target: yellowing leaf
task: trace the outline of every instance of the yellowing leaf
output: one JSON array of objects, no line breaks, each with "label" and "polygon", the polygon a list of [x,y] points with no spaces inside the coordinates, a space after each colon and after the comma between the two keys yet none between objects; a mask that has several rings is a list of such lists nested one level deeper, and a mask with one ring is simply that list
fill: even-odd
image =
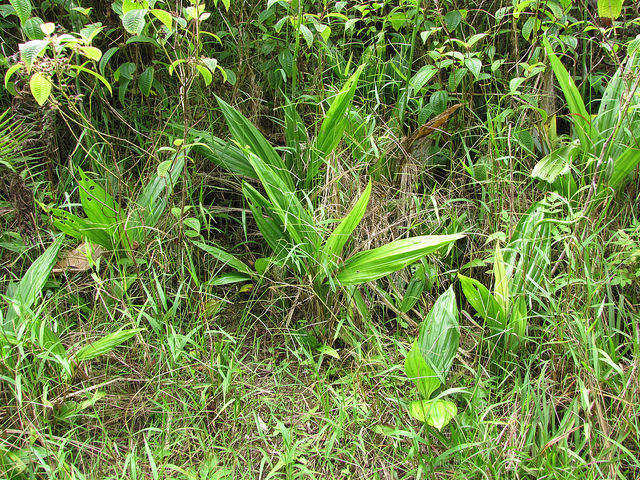
[{"label": "yellowing leaf", "polygon": [[88,46],[84,46],[79,48],[80,52],[85,56],[95,61],[99,61],[102,55],[102,54],[101,50],[95,47]]},{"label": "yellowing leaf", "polygon": [[440,430],[450,422],[454,418],[457,413],[457,406],[452,402],[444,400],[423,400],[410,402],[409,411],[412,416],[418,420],[426,423]]},{"label": "yellowing leaf", "polygon": [[46,102],[50,95],[52,89],[52,85],[50,79],[39,73],[35,73],[35,74],[31,76],[30,83],[30,89],[32,94],[39,105],[42,106]]}]

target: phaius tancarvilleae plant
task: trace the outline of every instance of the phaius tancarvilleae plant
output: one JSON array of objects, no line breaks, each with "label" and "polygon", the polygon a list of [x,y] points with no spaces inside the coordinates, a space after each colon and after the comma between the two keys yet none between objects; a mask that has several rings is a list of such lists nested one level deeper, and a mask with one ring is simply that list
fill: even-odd
[{"label": "phaius tancarvilleae plant", "polygon": [[[248,120],[224,101],[217,99],[238,148],[242,152],[245,165],[235,169],[235,173],[248,172],[260,182],[261,191],[250,182],[243,182],[242,190],[258,228],[272,251],[272,256],[259,263],[267,268],[269,264],[290,270],[301,283],[310,283],[318,299],[327,307],[327,300],[341,287],[356,295],[353,286],[377,280],[399,270],[450,243],[463,237],[459,234],[414,237],[397,240],[380,247],[359,252],[345,259],[344,249],[353,232],[362,220],[371,195],[371,182],[367,185],[360,197],[346,216],[329,235],[324,226],[327,222],[317,213],[309,194],[322,168],[328,168],[328,160],[341,140],[348,120],[344,115],[351,103],[360,72],[359,68],[334,99],[311,147],[304,155],[304,169],[306,176],[298,181],[290,171],[292,164],[282,159],[276,150]],[[230,265],[237,269],[240,262],[234,259]],[[248,268],[240,267],[245,274],[252,275]],[[287,138],[295,139],[299,136],[287,135]]]},{"label": "phaius tancarvilleae plant", "polygon": [[587,192],[586,199],[601,200],[608,191],[619,192],[640,162],[640,117],[640,98],[637,93],[640,82],[638,75],[640,64],[638,51],[640,43],[636,41],[629,44],[629,56],[608,82],[595,115],[590,115],[575,83],[564,66],[554,52],[548,40],[543,40],[552,69],[562,89],[570,112],[576,138],[558,146],[535,166],[531,175],[548,183],[553,190],[570,199],[580,192]]}]

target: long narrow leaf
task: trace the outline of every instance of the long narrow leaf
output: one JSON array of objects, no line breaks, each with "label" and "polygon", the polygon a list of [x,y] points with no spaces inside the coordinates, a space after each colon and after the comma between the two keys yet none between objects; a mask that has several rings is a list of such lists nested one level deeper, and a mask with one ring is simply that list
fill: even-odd
[{"label": "long narrow leaf", "polygon": [[132,329],[122,329],[116,332],[109,334],[90,344],[83,347],[75,353],[73,357],[75,361],[84,361],[93,359],[111,351],[140,332],[146,330],[143,328],[134,328]]},{"label": "long narrow leaf", "polygon": [[216,97],[229,128],[234,138],[239,145],[241,149],[248,147],[252,153],[260,158],[275,171],[291,191],[294,187],[294,183],[288,169],[274,148],[257,128],[235,109],[218,97]]},{"label": "long narrow leaf", "polygon": [[448,244],[464,237],[462,234],[414,237],[395,241],[381,247],[357,253],[346,261],[336,276],[339,283],[343,285],[355,285],[376,280],[397,271]]},{"label": "long narrow leaf", "polygon": [[565,67],[560,60],[555,54],[547,38],[543,36],[542,41],[549,57],[551,67],[560,85],[566,100],[579,138],[583,147],[587,150],[591,147],[591,139],[596,137],[590,122],[590,116],[587,111],[580,93]]},{"label": "long narrow leaf", "polygon": [[56,262],[57,256],[62,244],[64,236],[59,236],[47,249],[44,253],[37,258],[25,273],[20,281],[16,284],[12,284],[8,290],[7,295],[11,300],[11,305],[7,312],[4,321],[5,328],[9,327],[12,323],[22,312],[31,308],[37,297],[41,292]]},{"label": "long narrow leaf", "polygon": [[371,182],[369,182],[363,193],[350,212],[334,230],[326,241],[321,253],[322,262],[330,262],[340,256],[345,245],[354,230],[358,225],[362,219],[366,210],[370,197],[372,186]]}]

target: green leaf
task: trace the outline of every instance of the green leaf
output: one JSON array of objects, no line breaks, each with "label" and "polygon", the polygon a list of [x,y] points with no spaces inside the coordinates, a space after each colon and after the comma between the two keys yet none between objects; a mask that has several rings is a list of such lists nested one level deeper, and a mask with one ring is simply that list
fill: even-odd
[{"label": "green leaf", "polygon": [[437,400],[423,400],[410,402],[409,411],[414,418],[440,430],[448,424],[457,414],[457,408],[455,404],[449,401],[436,399]]},{"label": "green leaf", "polygon": [[120,208],[113,197],[108,193],[99,185],[88,177],[84,171],[80,170],[79,191],[82,205],[85,213],[91,222],[102,227],[111,233],[115,232],[120,216]]},{"label": "green leaf", "polygon": [[311,48],[311,47],[313,43],[313,35],[309,28],[304,25],[305,24],[300,24],[299,30],[306,42],[308,47]]},{"label": "green leaf", "polygon": [[295,191],[291,189],[278,173],[258,156],[248,152],[248,159],[258,176],[270,202],[270,213],[276,216],[295,245],[312,257],[316,257],[321,241],[320,235],[315,227],[315,223],[311,215],[304,207],[296,195]]},{"label": "green leaf", "polygon": [[202,65],[196,65],[196,68],[204,80],[205,86],[209,86],[212,80],[212,74],[210,70],[206,67]]},{"label": "green leaf", "polygon": [[51,94],[52,86],[50,79],[39,73],[35,73],[35,74],[31,76],[29,84],[32,95],[40,106],[44,105]]},{"label": "green leaf", "polygon": [[164,167],[152,178],[139,195],[135,203],[136,207],[131,218],[130,224],[127,228],[127,232],[136,240],[140,241],[143,239],[145,229],[155,226],[165,209],[167,202],[165,198],[169,197],[184,168],[186,150],[184,149],[179,151],[171,161],[170,170],[164,176],[160,175]]},{"label": "green leaf", "polygon": [[243,183],[243,196],[247,199],[255,221],[263,237],[274,253],[275,258],[279,261],[288,258],[289,252],[293,251],[293,245],[283,226],[280,222],[277,216],[265,216],[266,205],[270,202],[248,183]]},{"label": "green leaf", "polygon": [[27,20],[31,15],[32,9],[32,5],[30,0],[9,0],[9,2],[13,7],[16,13],[20,20],[21,24],[27,21]]},{"label": "green leaf", "polygon": [[414,382],[423,399],[429,399],[434,391],[442,384],[433,370],[426,362],[419,349],[417,341],[415,341],[411,349],[405,359],[404,368],[406,376]]},{"label": "green leaf", "polygon": [[123,15],[122,20],[123,25],[126,31],[131,34],[140,35],[144,29],[146,24],[145,17],[148,10],[146,9],[137,9],[129,11]]},{"label": "green leaf", "polygon": [[30,72],[33,63],[37,57],[43,53],[49,44],[49,40],[32,40],[19,45],[21,60],[24,62],[28,72]]},{"label": "green leaf", "polygon": [[614,160],[613,166],[613,170],[607,185],[615,191],[618,191],[626,182],[631,174],[640,163],[640,150],[636,148],[628,148],[624,153]]},{"label": "green leaf", "polygon": [[112,93],[112,90],[111,86],[104,77],[96,72],[93,71],[84,67],[77,65],[69,65],[68,68],[80,71],[86,73],[87,73],[93,76],[105,85],[105,86],[110,93]]},{"label": "green leaf", "polygon": [[433,78],[438,71],[434,66],[430,65],[425,65],[410,79],[410,84],[414,92],[418,92],[427,82]]},{"label": "green leaf", "polygon": [[90,360],[98,357],[104,354],[108,353],[140,332],[146,330],[143,328],[135,328],[131,329],[122,329],[116,332],[107,335],[102,338],[83,347],[73,355],[74,360],[78,362]]},{"label": "green leaf", "polygon": [[262,133],[241,114],[228,104],[218,97],[216,97],[232,135],[241,148],[249,147],[250,151],[276,171],[287,186],[289,190],[293,191],[294,187],[293,180],[286,166],[279,155],[271,144],[266,139]]},{"label": "green leaf", "polygon": [[138,78],[138,86],[141,92],[144,96],[148,96],[150,94],[153,83],[155,70],[153,66],[149,66]]},{"label": "green leaf", "polygon": [[395,241],[381,247],[357,253],[346,261],[336,277],[341,285],[354,285],[373,281],[403,268],[410,264],[452,242],[464,237],[464,235],[455,234],[451,235],[420,236]]},{"label": "green leaf", "polygon": [[598,0],[597,3],[598,10],[598,14],[600,18],[608,18],[613,20],[617,19],[620,15],[622,10],[623,0]]},{"label": "green leaf", "polygon": [[113,250],[115,245],[111,234],[105,230],[104,226],[95,224],[86,218],[81,218],[66,211],[59,209],[50,209],[53,216],[53,222],[54,226],[64,233],[74,238],[81,239],[86,239],[90,242],[103,246],[108,250]]},{"label": "green leaf", "polygon": [[43,20],[38,17],[31,17],[25,22],[24,22],[22,27],[27,36],[31,40],[39,40],[44,39],[44,33],[41,28],[43,25]]},{"label": "green leaf", "polygon": [[47,250],[34,261],[18,283],[12,286],[10,296],[8,291],[6,296],[11,297],[12,307],[9,308],[4,320],[5,327],[13,322],[22,312],[31,308],[37,297],[41,292],[56,262],[57,256],[62,244],[64,236],[59,236],[47,249]]},{"label": "green leaf", "polygon": [[581,144],[585,150],[589,150],[592,143],[591,139],[597,138],[590,122],[590,117],[587,111],[580,93],[573,80],[560,60],[555,54],[546,36],[542,36],[542,42],[547,52],[552,69],[562,89],[569,108],[576,131]]},{"label": "green leaf", "polygon": [[426,284],[426,274],[424,265],[420,265],[416,270],[408,284],[401,303],[398,308],[403,313],[408,312],[417,302],[424,291]]},{"label": "green leaf", "polygon": [[446,376],[452,365],[458,349],[460,334],[458,320],[458,312],[455,295],[452,285],[434,304],[420,328],[417,343],[420,352],[424,360],[432,369],[440,381],[444,384]]},{"label": "green leaf", "polygon": [[469,69],[474,76],[475,79],[478,80],[478,77],[481,71],[482,66],[482,62],[479,58],[473,57],[469,58],[466,58],[464,61],[465,66]]},{"label": "green leaf", "polygon": [[570,173],[570,168],[572,159],[576,154],[579,147],[578,143],[573,142],[570,144],[559,148],[550,153],[538,162],[535,166],[531,174],[535,178],[545,181],[549,183],[554,183],[558,177],[566,175]]},{"label": "green leaf", "polygon": [[6,90],[8,87],[8,83],[12,75],[17,71],[23,67],[20,63],[16,63],[16,64],[9,68],[6,73],[4,79],[4,86]]},{"label": "green leaf", "polygon": [[227,265],[241,273],[251,276],[254,274],[250,267],[233,255],[217,247],[200,242],[193,242],[195,246],[201,249],[205,252],[213,256],[217,260],[221,262],[225,265]]},{"label": "green leaf", "polygon": [[95,61],[99,61],[102,55],[102,54],[101,50],[95,47],[89,46],[82,46],[80,47],[79,48],[80,52],[85,56]]},{"label": "green leaf", "polygon": [[314,150],[316,154],[316,158],[308,168],[308,179],[314,178],[324,160],[335,148],[341,140],[347,125],[345,115],[353,99],[359,77],[365,65],[361,65],[356,71],[345,83],[345,84],[333,101],[324,119],[314,143]]},{"label": "green leaf", "polygon": [[202,58],[202,61],[206,67],[210,70],[212,74],[215,74],[216,69],[218,65],[218,63],[217,59],[213,58]]},{"label": "green leaf", "polygon": [[333,262],[341,256],[343,248],[354,230],[358,226],[364,215],[369,201],[372,187],[370,180],[363,193],[350,212],[334,230],[326,241],[321,253],[321,258],[323,262]]},{"label": "green leaf", "polygon": [[489,291],[486,287],[476,280],[465,276],[459,273],[458,275],[464,295],[469,303],[483,319],[489,327],[494,333],[501,333],[505,327],[505,312],[494,296]]},{"label": "green leaf", "polygon": [[456,29],[462,20],[462,16],[459,10],[455,10],[447,13],[444,18],[445,23],[447,30],[452,31]]},{"label": "green leaf", "polygon": [[510,302],[509,289],[509,279],[506,273],[505,265],[500,248],[499,243],[497,241],[494,253],[494,262],[493,271],[495,279],[495,297],[498,302],[504,311],[508,312]]},{"label": "green leaf", "polygon": [[166,11],[158,9],[153,9],[149,11],[153,15],[159,20],[160,20],[171,32],[172,28],[173,19],[170,13]]}]

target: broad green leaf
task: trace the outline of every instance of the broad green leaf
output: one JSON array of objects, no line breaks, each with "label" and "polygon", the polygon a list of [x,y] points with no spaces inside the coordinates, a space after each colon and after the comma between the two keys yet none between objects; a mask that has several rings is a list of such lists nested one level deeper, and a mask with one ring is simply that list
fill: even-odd
[{"label": "broad green leaf", "polygon": [[277,216],[269,213],[269,201],[250,185],[244,182],[243,187],[243,195],[247,199],[255,221],[263,237],[271,249],[273,250],[276,263],[291,263],[293,259],[291,253],[294,249],[291,239],[280,222]]},{"label": "broad green leaf", "polygon": [[38,17],[31,17],[25,22],[24,22],[22,27],[27,36],[31,40],[39,40],[44,39],[44,34],[41,28],[43,24],[43,20]]},{"label": "broad green leaf", "polygon": [[208,159],[217,165],[228,170],[232,173],[257,180],[257,175],[241,150],[234,144],[204,132],[197,132],[191,129],[189,132],[201,138],[202,143],[199,142],[193,145],[194,151]]},{"label": "broad green leaf", "polygon": [[115,54],[119,51],[119,47],[111,47],[111,48],[107,50],[100,60],[99,65],[99,71],[102,76],[104,76],[105,72],[105,68],[108,62],[113,56]]},{"label": "broad green leaf", "polygon": [[313,43],[313,35],[309,28],[304,25],[305,24],[300,24],[299,30],[306,42],[308,47],[311,48],[311,47]]},{"label": "broad green leaf", "polygon": [[80,47],[79,48],[80,52],[85,56],[95,61],[99,61],[102,55],[102,54],[101,50],[95,47],[89,46],[82,46]]},{"label": "broad green leaf", "polygon": [[461,274],[457,274],[462,287],[463,293],[469,303],[483,319],[487,324],[488,327],[496,333],[504,331],[506,315],[502,307],[486,287],[476,280],[465,276]]},{"label": "broad green leaf", "polygon": [[424,265],[420,265],[416,270],[408,284],[401,303],[398,308],[401,312],[406,313],[415,305],[424,291],[426,284],[426,274]]},{"label": "broad green leaf", "polygon": [[209,86],[212,81],[212,74],[210,70],[206,67],[202,65],[197,65],[195,66],[198,71],[203,79],[205,84],[205,86]]},{"label": "broad green leaf", "polygon": [[370,180],[363,193],[350,212],[341,222],[331,234],[326,241],[321,253],[321,257],[324,262],[333,262],[341,256],[343,248],[354,230],[358,226],[364,215],[369,201],[372,187]]},{"label": "broad green leaf", "polygon": [[148,66],[138,79],[138,86],[141,92],[144,96],[148,96],[150,94],[153,83],[155,70],[153,66]]},{"label": "broad green leaf", "polygon": [[506,267],[506,275],[511,281],[511,291],[517,295],[526,292],[530,294],[542,288],[541,284],[550,264],[551,234],[552,224],[546,209],[541,203],[534,203],[521,218],[515,228],[508,243],[505,247],[503,255]]},{"label": "broad green leaf", "polygon": [[13,284],[10,291],[6,295],[11,297],[12,301],[4,320],[5,327],[11,324],[20,314],[20,312],[30,309],[41,292],[56,262],[58,253],[62,245],[63,236],[59,236],[32,264],[17,284]]},{"label": "broad green leaf", "polygon": [[413,380],[423,399],[429,399],[434,391],[442,384],[433,369],[427,364],[422,355],[416,341],[407,355],[404,364],[405,373],[409,379]]},{"label": "broad green leaf", "polygon": [[462,21],[462,16],[459,10],[448,11],[446,15],[445,13],[444,19],[447,30],[451,31],[455,30]]},{"label": "broad green leaf", "polygon": [[450,422],[457,414],[457,407],[453,402],[437,399],[435,400],[423,400],[410,402],[409,411],[414,418],[440,430]]},{"label": "broad green leaf", "polygon": [[288,148],[286,153],[285,162],[288,167],[298,174],[304,167],[302,164],[303,159],[302,154],[303,147],[309,143],[306,127],[296,108],[296,106],[290,99],[285,96],[284,116],[285,118],[285,140]]},{"label": "broad green leaf", "polygon": [[163,176],[155,174],[139,195],[135,203],[136,209],[131,216],[132,219],[127,227],[127,232],[132,235],[133,239],[140,241],[144,238],[144,229],[154,227],[162,215],[166,207],[167,199],[171,195],[172,191],[184,169],[185,157],[189,150],[181,149],[174,157],[169,171]]},{"label": "broad green leaf", "polygon": [[383,277],[401,269],[427,255],[434,252],[444,246],[464,237],[460,234],[447,235],[421,236],[395,241],[381,247],[357,253],[346,261],[336,276],[339,283],[343,285],[354,285],[369,282]]},{"label": "broad green leaf", "polygon": [[497,241],[494,253],[494,261],[493,272],[495,279],[495,297],[498,302],[504,311],[508,312],[510,302],[509,289],[509,278],[506,273],[505,265],[500,248],[499,243]]},{"label": "broad green leaf", "polygon": [[618,18],[622,11],[623,0],[598,0],[597,2],[598,14],[600,18],[606,18],[614,20]]},{"label": "broad green leaf", "polygon": [[202,61],[206,67],[210,70],[212,74],[214,74],[217,68],[218,64],[217,59],[213,58],[203,58]]},{"label": "broad green leaf", "polygon": [[32,329],[36,342],[42,349],[50,352],[62,358],[66,358],[67,354],[66,350],[57,334],[49,328],[46,324],[51,319],[42,318],[38,318],[33,322]]},{"label": "broad green leaf", "polygon": [[55,24],[50,22],[46,23],[43,23],[39,26],[43,34],[48,36],[54,33],[55,29]]},{"label": "broad green leaf", "polygon": [[98,340],[83,347],[73,355],[74,360],[78,362],[90,360],[98,357],[111,351],[137,334],[145,330],[144,328],[134,328],[132,329],[122,329],[116,332],[107,335]]},{"label": "broad green leaf", "polygon": [[32,40],[19,45],[21,60],[24,62],[28,72],[30,72],[32,65],[36,58],[42,54],[49,45],[49,40]]},{"label": "broad green leaf", "polygon": [[271,213],[276,215],[295,245],[311,256],[315,256],[320,246],[321,239],[320,234],[316,228],[313,218],[298,199],[294,190],[289,187],[281,175],[259,157],[250,152],[246,152],[247,157],[258,176],[271,204]]},{"label": "broad green leaf", "polygon": [[507,347],[512,350],[516,350],[524,340],[526,334],[527,320],[527,315],[526,300],[524,296],[520,296],[514,303],[510,313],[510,317],[508,320],[508,326],[509,334],[507,338]]},{"label": "broad green leaf", "polygon": [[258,157],[266,164],[273,168],[285,183],[291,192],[294,188],[293,180],[286,166],[280,156],[259,130],[241,114],[228,104],[218,97],[216,97],[232,135],[241,148],[249,147],[252,153]]},{"label": "broad green leaf", "polygon": [[13,7],[16,13],[20,20],[21,24],[27,21],[27,19],[31,16],[32,10],[32,5],[30,0],[9,0],[9,2]]},{"label": "broad green leaf", "polygon": [[536,164],[531,175],[534,177],[552,184],[559,177],[569,174],[571,165],[572,159],[579,150],[579,144],[574,141],[568,145],[558,148],[547,155]]},{"label": "broad green leaf", "polygon": [[85,218],[81,218],[66,211],[58,209],[50,209],[54,219],[53,222],[54,226],[64,233],[74,238],[81,239],[85,238],[90,242],[103,246],[108,250],[113,250],[115,246],[113,238],[111,234],[105,230],[103,225],[97,225]]},{"label": "broad green leaf", "polygon": [[410,85],[413,89],[414,92],[418,92],[427,82],[433,78],[438,71],[438,69],[431,65],[425,65],[412,77],[410,81]]},{"label": "broad green leaf", "polygon": [[418,348],[425,362],[430,366],[441,382],[444,384],[446,376],[452,365],[458,349],[460,335],[458,319],[458,312],[455,295],[452,285],[445,293],[440,296],[431,309],[426,318],[421,325],[417,341]]},{"label": "broad green leaf", "polygon": [[85,213],[91,222],[101,226],[106,230],[112,233],[115,232],[120,216],[120,208],[113,197],[108,193],[99,185],[88,177],[84,171],[80,170],[79,189],[80,196],[82,205]]},{"label": "broad green leaf", "polygon": [[123,25],[126,31],[131,34],[140,35],[144,29],[146,24],[145,17],[148,10],[146,9],[135,9],[127,12],[123,15],[122,20]]},{"label": "broad green leaf", "polygon": [[477,80],[482,68],[482,62],[479,58],[471,57],[464,60],[465,65],[474,76],[475,79]]},{"label": "broad green leaf", "polygon": [[608,182],[608,186],[617,192],[625,183],[631,174],[640,163],[640,150],[636,148],[628,148],[624,153],[614,160],[613,166],[613,170]]},{"label": "broad green leaf", "polygon": [[153,9],[149,11],[153,15],[159,20],[160,20],[171,32],[172,28],[173,19],[170,13],[166,11],[158,9]]},{"label": "broad green leaf", "polygon": [[51,94],[52,86],[50,79],[39,73],[36,73],[31,76],[29,84],[32,95],[40,106],[44,105]]}]

